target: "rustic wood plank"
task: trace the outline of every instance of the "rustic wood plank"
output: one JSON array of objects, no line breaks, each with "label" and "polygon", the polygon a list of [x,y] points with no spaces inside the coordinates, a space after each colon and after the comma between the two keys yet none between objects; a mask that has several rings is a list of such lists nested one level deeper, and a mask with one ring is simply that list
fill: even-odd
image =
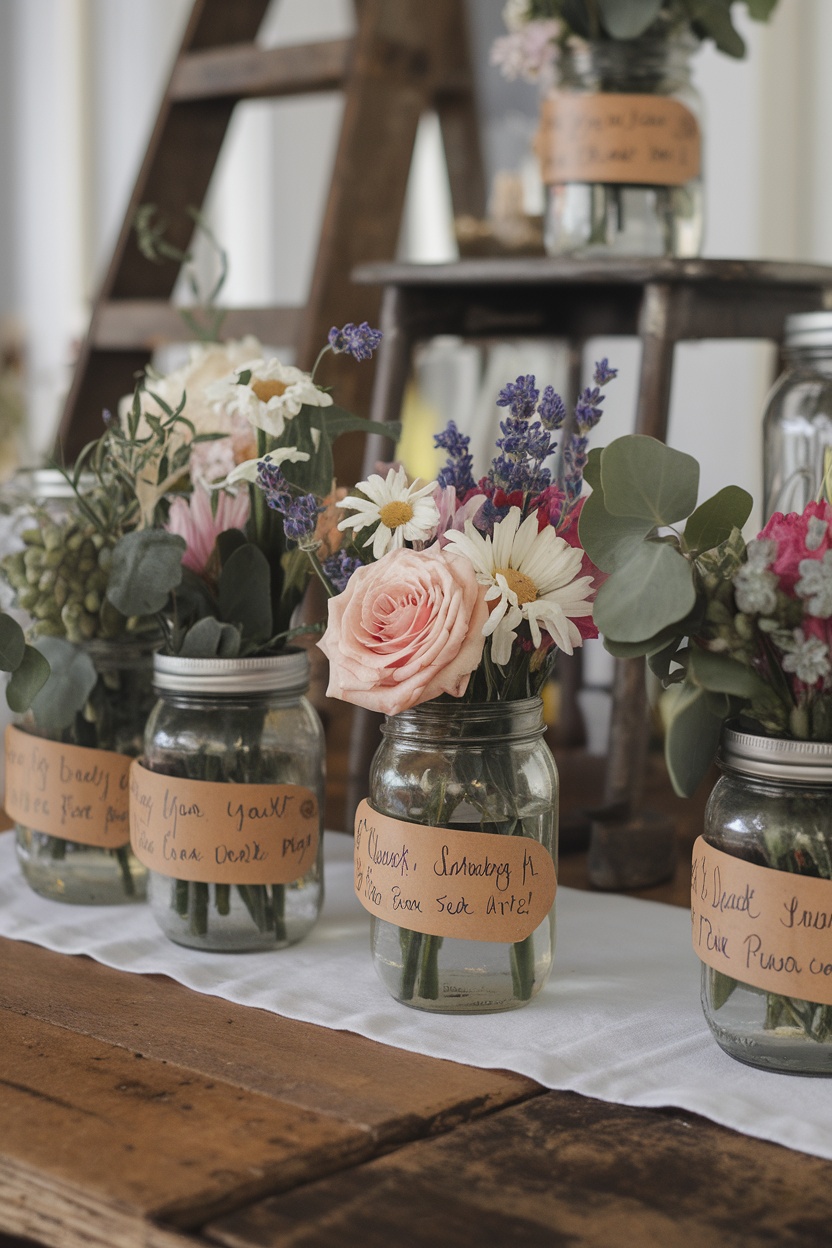
[{"label": "rustic wood plank", "polygon": [[354,42],[348,38],[270,48],[250,44],[208,49],[190,53],[180,59],[175,67],[169,89],[170,97],[175,100],[264,98],[334,90],[342,86]]},{"label": "rustic wood plank", "polygon": [[[166,301],[146,299],[122,299],[105,303],[100,308],[92,331],[94,347],[99,350],[114,351],[138,350],[149,353],[165,343],[188,341],[194,337],[182,318],[182,311],[192,311],[198,313],[198,309],[182,309]],[[302,309],[294,307],[272,308],[271,307],[227,308],[222,325],[224,338],[238,338],[254,333],[264,344],[283,346],[295,344]]]},{"label": "rustic wood plank", "polygon": [[[206,1077],[169,1061],[159,1061],[38,1020],[5,1011],[2,1017],[3,1074],[0,1079],[0,1228],[11,1233],[42,1235],[40,1221],[48,1216],[66,1222],[79,1205],[90,1222],[92,1243],[142,1244],[137,1232],[141,1219],[182,1227],[198,1225],[215,1211],[225,1210],[355,1162],[373,1151],[368,1131],[216,1078]],[[174,1014],[167,1022],[174,1028],[179,1020]]]},{"label": "rustic wood plank", "polygon": [[245,1209],[203,1228],[203,1234],[230,1248],[324,1248],[360,1242],[364,1248],[383,1248],[406,1242],[409,1248],[465,1248],[479,1242],[535,1248],[593,1248],[661,1246],[665,1248],[765,1248],[812,1248],[828,1242],[832,1205],[832,1163],[733,1133],[703,1119],[674,1110],[644,1110],[587,1100],[571,1093],[550,1093],[434,1140],[417,1143],[355,1169]]},{"label": "rustic wood plank", "polygon": [[128,975],[79,957],[68,958],[21,942],[0,940],[0,1028],[7,1012],[27,1015],[95,1039],[155,1061],[170,1062],[206,1078],[216,1078],[307,1111],[326,1115],[361,1129],[378,1145],[437,1131],[537,1093],[539,1086],[525,1077],[507,1072],[480,1070],[391,1048],[349,1033],[331,1031],[190,991],[164,977]]}]

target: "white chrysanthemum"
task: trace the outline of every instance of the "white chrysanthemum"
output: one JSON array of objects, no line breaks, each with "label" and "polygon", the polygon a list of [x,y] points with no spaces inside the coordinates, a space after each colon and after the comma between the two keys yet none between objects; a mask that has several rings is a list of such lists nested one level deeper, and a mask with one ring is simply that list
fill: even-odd
[{"label": "white chrysanthemum", "polygon": [[472,561],[479,583],[490,586],[485,599],[496,603],[482,632],[492,637],[491,649],[494,662],[502,666],[509,662],[517,628],[524,620],[528,622],[534,647],[541,645],[541,630],[548,632],[560,649],[569,654],[583,642],[574,619],[591,616],[592,607],[589,597],[592,586],[592,577],[579,576],[584,551],[571,546],[548,526],[539,532],[537,516],[534,512],[522,522],[520,508],[512,507],[506,517],[494,525],[493,538],[482,536],[469,521],[464,534],[450,530],[446,535],[447,544]]},{"label": "white chrysanthemum", "polygon": [[782,663],[784,670],[795,674],[800,681],[811,686],[821,679],[825,679],[831,673],[828,646],[818,638],[813,636],[807,637],[801,628],[795,628],[793,632],[794,642],[784,657]]},{"label": "white chrysanthemum", "polygon": [[832,615],[832,550],[827,550],[821,560],[805,559],[800,561],[798,568],[801,575],[795,586],[797,594],[806,600],[807,611],[816,618],[829,619]]},{"label": "white chrysanthemum", "polygon": [[[309,374],[274,359],[257,359],[248,361],[209,388],[208,395],[224,412],[242,414],[254,428],[260,429],[277,438],[283,434],[286,422],[297,416],[303,405],[325,407],[333,404],[331,395],[319,389]],[[238,378],[248,372],[251,377],[242,385]]]},{"label": "white chrysanthemum", "polygon": [[375,473],[355,487],[368,497],[364,498],[349,496],[338,502],[337,506],[353,509],[357,513],[341,521],[337,527],[342,531],[351,528],[357,532],[374,524],[379,524],[374,533],[363,545],[371,545],[374,559],[378,559],[390,549],[402,548],[405,542],[427,542],[434,536],[439,520],[439,512],[433,497],[436,481],[423,486],[417,481],[409,486],[404,468],[390,468],[385,479]]}]

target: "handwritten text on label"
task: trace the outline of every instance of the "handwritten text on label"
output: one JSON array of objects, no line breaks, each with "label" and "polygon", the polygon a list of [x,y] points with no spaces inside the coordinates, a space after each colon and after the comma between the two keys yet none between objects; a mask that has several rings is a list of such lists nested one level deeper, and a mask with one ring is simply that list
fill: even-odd
[{"label": "handwritten text on label", "polygon": [[355,892],[368,912],[404,927],[433,935],[506,943],[520,941],[532,933],[547,916],[555,899],[556,881],[552,857],[542,845],[530,838],[445,829],[409,823],[379,814],[364,800],[357,810],[355,825]]}]

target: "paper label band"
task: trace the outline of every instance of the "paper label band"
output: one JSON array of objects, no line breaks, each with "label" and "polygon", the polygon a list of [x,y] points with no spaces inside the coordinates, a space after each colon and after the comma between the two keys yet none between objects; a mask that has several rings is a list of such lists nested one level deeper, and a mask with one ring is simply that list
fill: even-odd
[{"label": "paper label band", "polygon": [[832,1005],[832,881],[759,866],[712,848],[700,835],[693,848],[691,887],[691,910],[693,947],[699,958],[709,966],[738,981],[788,997]]},{"label": "paper label band", "polygon": [[543,99],[540,125],[535,142],[545,184],[580,183],[618,183],[679,186],[700,175],[702,141],[695,116],[679,101],[663,96],[628,94],[555,92]]},{"label": "paper label band", "polygon": [[239,784],[183,779],[149,771],[136,759],[130,769],[130,841],[136,857],[150,869],[173,878],[204,883],[250,884],[285,884],[303,877],[316,862],[320,836],[317,797],[309,788],[288,784]]},{"label": "paper label band", "polygon": [[354,887],[362,906],[375,916],[408,929],[432,935],[511,944],[530,936],[547,916],[555,899],[556,881],[553,858],[541,843],[526,837],[444,829],[407,822],[376,813],[365,799],[359,806],[355,816]]},{"label": "paper label band", "polygon": [[6,788],[4,806],[10,818],[21,825],[57,838],[108,849],[118,849],[128,844],[128,776],[131,758],[115,752],[64,744],[38,737],[9,724],[5,733]]}]

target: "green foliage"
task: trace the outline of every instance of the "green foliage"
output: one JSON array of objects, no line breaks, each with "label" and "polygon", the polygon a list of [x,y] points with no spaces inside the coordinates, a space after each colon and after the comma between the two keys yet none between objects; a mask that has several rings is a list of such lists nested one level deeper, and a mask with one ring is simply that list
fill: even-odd
[{"label": "green foliage", "polygon": [[12,617],[5,614],[0,614],[0,670],[13,673],[20,665],[23,660],[26,643],[22,628]]},{"label": "green foliage", "polygon": [[629,40],[645,35],[662,37],[686,27],[699,39],[712,40],[721,52],[735,58],[743,58],[746,52],[746,45],[733,23],[732,12],[734,3],[744,3],[751,18],[758,21],[767,21],[776,7],[777,0],[529,0],[528,13],[530,18],[559,18],[564,24],[563,39],[573,35],[592,40],[606,39]]},{"label": "green foliage", "polygon": [[76,714],[82,711],[96,683],[97,674],[91,658],[86,652],[65,639],[45,637],[37,641],[35,648],[48,666],[49,676],[30,704],[39,732],[50,738],[59,740],[62,732],[72,724]]},{"label": "green foliage", "polygon": [[668,770],[677,793],[692,794],[714,756],[724,718],[745,712],[766,729],[776,730],[784,715],[783,697],[753,670],[749,633],[734,603],[732,578],[747,556],[740,529],[752,509],[750,495],[736,486],[727,487],[697,507],[699,467],[693,459],[648,437],[629,435],[590,455],[586,475],[594,491],[582,508],[578,537],[589,555],[609,576],[598,591],[593,615],[609,651],[620,658],[647,656],[651,669],[667,688],[674,687],[669,707],[665,749]]},{"label": "green foliage", "polygon": [[50,668],[47,659],[33,646],[27,644],[24,647],[20,662],[11,671],[6,691],[7,704],[14,713],[21,714],[29,709],[35,697],[45,685],[50,675]]},{"label": "green foliage", "polygon": [[272,637],[273,623],[271,600],[271,572],[269,563],[262,550],[249,542],[233,552],[223,566],[218,585],[218,604],[220,619],[235,626],[246,642],[264,644]]},{"label": "green foliage", "polygon": [[146,529],[126,533],[114,547],[111,573],[107,593],[108,600],[125,616],[152,615],[164,610],[171,592],[180,584],[182,573],[181,561],[186,549],[185,539],[160,529]]}]

